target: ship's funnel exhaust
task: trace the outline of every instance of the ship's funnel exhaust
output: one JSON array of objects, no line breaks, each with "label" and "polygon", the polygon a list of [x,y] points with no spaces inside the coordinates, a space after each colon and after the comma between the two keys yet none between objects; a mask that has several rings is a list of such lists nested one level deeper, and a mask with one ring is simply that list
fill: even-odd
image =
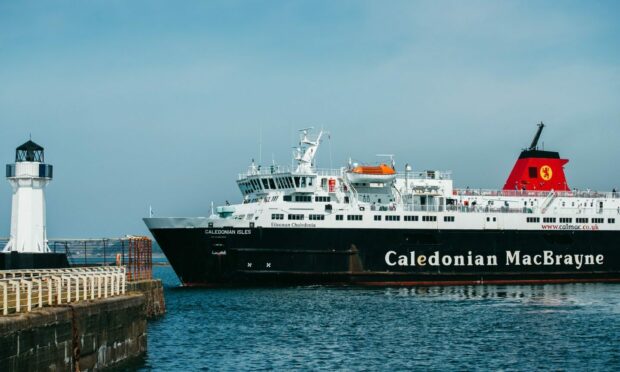
[{"label": "ship's funnel exhaust", "polygon": [[566,180],[564,170],[564,165],[568,163],[568,159],[562,159],[558,152],[539,150],[538,143],[543,129],[545,125],[542,122],[538,125],[538,129],[530,147],[522,151],[509,176],[503,188],[504,191],[513,190],[542,191],[571,191]]}]

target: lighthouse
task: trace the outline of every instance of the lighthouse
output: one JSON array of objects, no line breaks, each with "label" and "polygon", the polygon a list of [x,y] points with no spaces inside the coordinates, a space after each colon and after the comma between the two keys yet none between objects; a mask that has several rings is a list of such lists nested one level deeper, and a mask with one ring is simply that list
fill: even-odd
[{"label": "lighthouse", "polygon": [[53,178],[53,165],[45,164],[44,153],[44,148],[30,140],[16,148],[15,163],[6,165],[6,176],[12,188],[12,205],[10,239],[2,252],[33,253],[47,253],[51,251],[47,244],[45,199],[45,188]]}]

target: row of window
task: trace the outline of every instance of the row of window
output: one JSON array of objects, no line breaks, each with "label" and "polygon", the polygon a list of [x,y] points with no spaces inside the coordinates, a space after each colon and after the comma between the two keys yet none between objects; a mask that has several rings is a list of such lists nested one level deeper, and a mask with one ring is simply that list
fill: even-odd
[{"label": "row of window", "polygon": [[[283,201],[290,202],[294,201],[297,202],[312,202],[312,196],[308,195],[295,195],[294,200],[292,195],[284,195],[283,197]],[[322,196],[316,196],[314,199],[315,202],[329,202],[331,201],[331,197],[327,196],[328,197]]]},{"label": "row of window", "polygon": [[[307,216],[309,220],[325,220],[325,215],[315,214],[311,214]],[[305,215],[301,214],[289,214],[287,218],[290,220],[303,220]],[[363,220],[363,215],[347,215],[347,221],[359,221]],[[384,217],[386,221],[400,221],[401,216],[397,215],[388,215]],[[422,221],[427,222],[436,222],[438,217],[434,216],[422,216]],[[284,214],[278,214],[276,213],[271,215],[272,220],[284,220]],[[404,221],[418,221],[418,216],[404,216]],[[455,222],[455,217],[453,216],[444,216],[444,222]],[[336,215],[336,220],[339,221],[345,220],[343,215]],[[381,221],[382,217],[381,215],[375,215],[374,218],[375,221]]]},{"label": "row of window", "polygon": [[[304,220],[304,214],[288,214],[288,220]],[[317,214],[310,214],[308,217],[309,220],[325,220],[325,215]],[[361,215],[347,215],[347,221],[361,221],[364,217]],[[400,216],[396,215],[385,215],[385,221],[400,221]],[[422,216],[422,221],[427,222],[437,222],[437,216]],[[527,223],[540,223],[540,217],[527,217],[526,219]],[[554,217],[543,217],[543,223],[554,223],[558,220]],[[271,219],[274,220],[284,220],[284,214],[272,214]],[[605,222],[604,218],[592,218],[591,222],[595,224],[601,224]],[[404,216],[404,221],[418,221],[418,216]],[[559,223],[572,223],[573,218],[559,218]],[[444,222],[455,222],[455,217],[453,216],[444,216]],[[590,219],[586,218],[576,218],[576,223],[588,223]],[[382,217],[381,215],[374,215],[374,221],[381,221]],[[608,218],[607,223],[611,224],[615,224],[615,218]],[[343,215],[336,215],[336,221],[343,221]],[[489,217],[486,221],[490,221]],[[497,219],[493,218],[493,222]]]},{"label": "row of window", "polygon": [[263,190],[290,189],[293,188],[303,188],[308,186],[312,186],[313,181],[313,177],[307,177],[296,176],[292,177],[274,177],[249,179],[239,184],[242,193],[247,194],[258,191]]},{"label": "row of window", "polygon": [[[543,223],[554,223],[558,220],[553,217],[543,217]],[[536,223],[540,222],[540,218],[536,217],[527,217],[527,223]],[[572,223],[574,219],[566,217],[562,217],[564,218],[559,218],[559,223]],[[584,224],[589,222],[589,218],[575,218],[575,222],[580,224]],[[595,224],[601,224],[605,222],[604,218],[591,218],[591,222]],[[607,222],[611,224],[615,224],[615,218],[608,218]]]}]

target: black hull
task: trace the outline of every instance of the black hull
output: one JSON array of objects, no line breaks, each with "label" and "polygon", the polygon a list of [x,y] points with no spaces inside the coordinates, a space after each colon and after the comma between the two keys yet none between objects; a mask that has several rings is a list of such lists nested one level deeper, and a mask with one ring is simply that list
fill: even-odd
[{"label": "black hull", "polygon": [[208,286],[212,287],[321,284],[354,285],[442,285],[507,283],[620,282],[620,231],[571,231],[441,230],[335,229],[288,228],[259,228],[247,229],[219,228],[180,228],[176,229],[151,229],[153,234],[184,286]]}]

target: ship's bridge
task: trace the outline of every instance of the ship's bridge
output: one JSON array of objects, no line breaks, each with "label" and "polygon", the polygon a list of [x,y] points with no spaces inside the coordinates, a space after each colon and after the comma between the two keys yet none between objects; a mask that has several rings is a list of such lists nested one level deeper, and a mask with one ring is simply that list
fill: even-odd
[{"label": "ship's bridge", "polygon": [[329,169],[313,170],[310,172],[300,172],[287,167],[275,166],[271,166],[263,168],[259,166],[255,167],[252,166],[248,171],[239,175],[237,182],[239,188],[243,196],[254,194],[261,195],[281,191],[288,193],[313,193],[324,186],[328,191],[335,192],[336,184],[341,178],[342,171],[337,169]]}]

